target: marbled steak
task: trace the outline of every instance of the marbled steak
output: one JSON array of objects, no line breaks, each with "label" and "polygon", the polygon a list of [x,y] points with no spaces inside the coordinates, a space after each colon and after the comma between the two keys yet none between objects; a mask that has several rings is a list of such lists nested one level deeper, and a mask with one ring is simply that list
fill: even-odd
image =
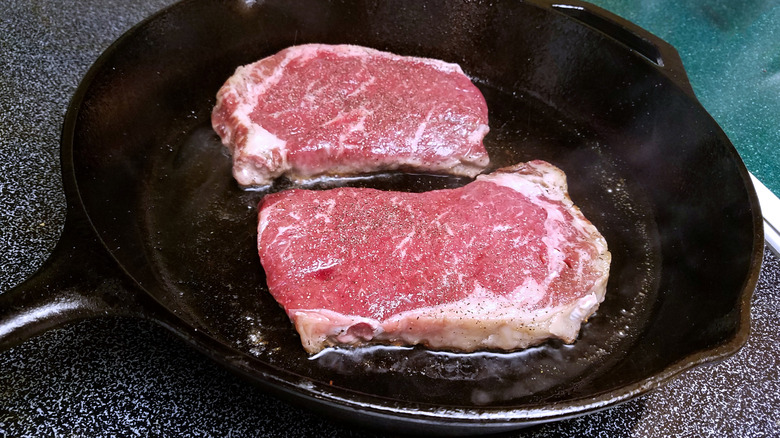
[{"label": "marbled steak", "polygon": [[582,324],[604,299],[611,258],[605,239],[569,199],[564,172],[544,161],[531,161],[483,175],[464,187],[420,193],[391,192],[369,189],[343,188],[321,191],[294,189],[265,196],[260,205],[257,245],[270,292],[291,318],[307,352],[314,353],[328,346],[371,343],[422,344],[435,349],[470,351],[482,349],[514,350],[537,344],[552,336],[573,343]]}]

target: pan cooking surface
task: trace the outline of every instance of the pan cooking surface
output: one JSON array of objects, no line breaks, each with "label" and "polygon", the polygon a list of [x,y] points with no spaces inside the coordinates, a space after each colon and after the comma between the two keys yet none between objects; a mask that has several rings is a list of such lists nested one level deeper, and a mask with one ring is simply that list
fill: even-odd
[{"label": "pan cooking surface", "polygon": [[[607,369],[604,364],[620,360],[643,329],[654,298],[658,272],[657,231],[641,190],[630,186],[625,175],[621,175],[599,138],[582,127],[561,119],[561,114],[528,96],[512,96],[482,84],[489,108],[492,129],[485,142],[496,168],[536,158],[546,159],[566,170],[573,199],[606,237],[614,258],[606,301],[583,329],[581,339],[571,346],[554,341],[522,352],[461,354],[429,351],[422,348],[372,347],[353,349],[330,349],[310,359],[303,350],[292,324],[267,291],[256,249],[257,204],[265,193],[293,186],[284,180],[263,191],[242,191],[232,179],[230,157],[207,122],[212,100],[203,101],[195,112],[200,115],[176,137],[176,142],[160,146],[150,157],[143,200],[145,233],[149,238],[145,250],[157,276],[165,283],[172,306],[199,329],[256,358],[297,374],[357,391],[387,397],[436,404],[493,404],[549,401],[572,395],[582,384]],[[417,191],[454,187],[467,183],[468,179],[442,176],[385,174],[367,178],[326,181],[313,187],[322,189],[344,184],[378,189]]]}]

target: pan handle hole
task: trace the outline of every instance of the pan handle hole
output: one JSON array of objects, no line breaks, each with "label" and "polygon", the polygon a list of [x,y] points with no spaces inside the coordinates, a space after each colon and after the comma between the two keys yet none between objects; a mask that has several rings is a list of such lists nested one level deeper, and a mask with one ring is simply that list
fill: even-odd
[{"label": "pan handle hole", "polygon": [[553,4],[552,7],[560,12],[589,26],[597,30],[628,47],[658,66],[663,67],[664,65],[660,50],[654,43],[645,38],[640,36],[623,26],[608,18],[591,11],[581,6],[561,4]]}]

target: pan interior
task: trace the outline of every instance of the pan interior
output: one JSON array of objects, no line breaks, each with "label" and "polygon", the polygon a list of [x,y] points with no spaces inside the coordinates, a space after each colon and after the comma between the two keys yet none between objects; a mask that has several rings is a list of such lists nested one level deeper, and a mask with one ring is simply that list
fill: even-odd
[{"label": "pan interior", "polygon": [[[242,3],[189,1],[168,10],[134,30],[107,53],[93,71],[81,102],[73,138],[73,161],[79,196],[99,236],[124,269],[150,294],[193,328],[243,353],[250,367],[276,369],[277,376],[400,402],[448,406],[522,406],[591,397],[642,380],[689,355],[729,340],[737,329],[739,296],[751,255],[752,219],[736,154],[705,113],[646,62],[605,37],[551,11],[528,2],[467,3],[414,1],[393,5],[356,2],[311,3],[310,7],[269,1],[251,8]],[[566,171],[572,199],[606,237],[613,259],[606,299],[572,346],[553,341],[520,352],[459,354],[415,348],[372,347],[350,350],[330,349],[312,358],[306,355],[287,317],[267,291],[256,250],[256,206],[264,194],[293,186],[284,180],[263,191],[242,191],[232,179],[230,158],[209,124],[216,91],[237,66],[303,42],[354,43],[414,56],[429,56],[460,63],[483,92],[489,105],[491,130],[485,141],[494,168],[534,159],[545,159]],[[430,175],[386,174],[357,179],[324,181],[313,188],[323,189],[343,184],[391,190],[420,191],[464,185],[465,179]],[[706,189],[714,177],[725,186],[715,197]],[[710,235],[729,232],[728,243],[711,242]],[[695,310],[702,297],[708,297],[701,313]],[[450,21],[463,31],[453,35]]]}]

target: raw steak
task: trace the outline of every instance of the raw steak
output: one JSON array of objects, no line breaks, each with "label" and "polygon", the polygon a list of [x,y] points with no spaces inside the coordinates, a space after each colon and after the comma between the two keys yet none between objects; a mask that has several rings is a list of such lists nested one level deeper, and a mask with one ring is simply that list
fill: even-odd
[{"label": "raw steak", "polygon": [[212,114],[212,125],[232,154],[234,176],[241,186],[259,186],[268,184],[284,173],[294,179],[307,179],[325,175],[350,175],[396,170],[448,173],[473,177],[484,169],[490,160],[481,141],[488,131],[488,113],[484,98],[458,65],[432,59],[405,57],[358,46],[309,44],[291,47],[255,63],[238,68],[218,92],[216,105]]},{"label": "raw steak", "polygon": [[314,353],[328,346],[374,342],[397,344],[423,344],[432,348],[471,351],[479,349],[513,350],[528,347],[553,336],[573,343],[582,324],[604,299],[611,257],[605,239],[569,199],[564,172],[544,161],[531,161],[484,175],[462,188],[419,193],[389,192],[370,189],[344,188],[322,191],[294,189],[265,196],[259,213],[258,248],[270,292],[290,316],[307,352]]}]

